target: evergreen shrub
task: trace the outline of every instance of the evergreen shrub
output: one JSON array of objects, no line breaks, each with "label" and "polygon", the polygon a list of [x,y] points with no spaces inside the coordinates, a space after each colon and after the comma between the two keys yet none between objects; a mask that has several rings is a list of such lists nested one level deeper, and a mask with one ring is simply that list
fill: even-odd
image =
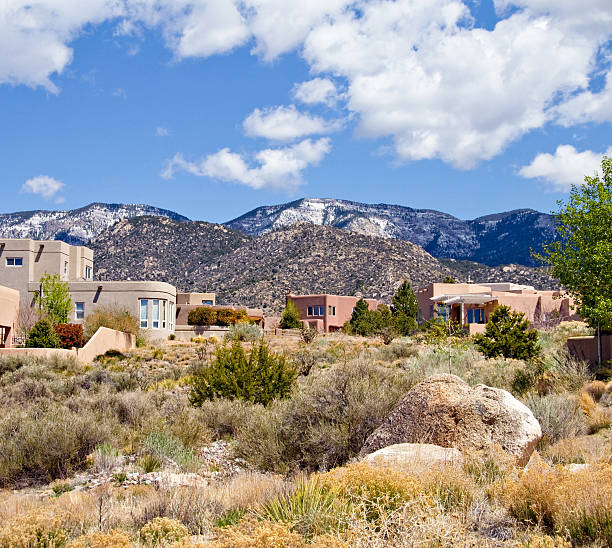
[{"label": "evergreen shrub", "polygon": [[56,332],[51,321],[45,318],[43,318],[34,324],[27,337],[25,346],[28,348],[61,348],[62,344],[60,338]]}]

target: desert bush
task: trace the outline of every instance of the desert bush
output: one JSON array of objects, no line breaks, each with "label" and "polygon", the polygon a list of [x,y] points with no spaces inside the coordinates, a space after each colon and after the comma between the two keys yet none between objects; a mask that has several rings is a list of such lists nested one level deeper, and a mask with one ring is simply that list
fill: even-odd
[{"label": "desert bush", "polygon": [[66,544],[68,537],[68,532],[65,525],[66,517],[44,508],[36,508],[25,514],[17,517],[0,525],[0,548],[60,548]]},{"label": "desert bush", "polygon": [[55,330],[51,321],[45,318],[43,318],[34,324],[27,337],[25,346],[29,348],[61,348],[61,341]]},{"label": "desert bush", "polygon": [[501,500],[516,519],[529,524],[540,524],[554,534],[566,536],[576,545],[592,544],[610,546],[612,542],[612,467],[608,465],[592,465],[586,470],[571,472],[539,466],[534,466],[521,473],[516,481],[510,477],[506,480],[502,493]]},{"label": "desert bush", "polygon": [[263,332],[256,324],[238,323],[232,325],[225,337],[228,341],[245,341],[252,342],[261,339]]},{"label": "desert bush", "polygon": [[193,376],[190,402],[195,406],[201,405],[203,401],[219,398],[242,399],[266,405],[274,399],[287,397],[294,385],[297,375],[295,367],[284,355],[271,352],[267,344],[263,340],[251,349],[248,359],[239,341],[235,341],[230,347],[224,346],[219,348],[212,363],[197,370]]},{"label": "desert bush", "polygon": [[310,326],[301,326],[300,331],[300,336],[302,340],[305,344],[309,344],[313,342],[318,335],[317,329]]},{"label": "desert bush", "polygon": [[601,398],[606,392],[606,385],[604,382],[597,380],[588,383],[581,389],[589,395],[595,402],[599,402]]},{"label": "desert bush", "polygon": [[46,408],[20,409],[4,409],[0,415],[0,485],[11,485],[18,481],[30,483],[66,477],[70,472],[83,466],[87,455],[98,445],[110,439],[112,422],[99,414],[81,411],[77,413],[55,403]]},{"label": "desert bush", "polygon": [[190,310],[188,314],[188,325],[207,326],[215,325],[217,318],[217,313],[215,309],[211,307],[197,307],[197,308]]},{"label": "desert bush", "polygon": [[180,440],[169,433],[158,431],[148,435],[143,444],[143,453],[157,458],[163,462],[168,459],[175,463],[183,472],[195,472],[200,468],[200,464],[193,452],[190,448],[186,448]]},{"label": "desert bush", "polygon": [[580,437],[563,439],[555,444],[548,447],[541,454],[549,463],[566,465],[574,463],[580,464],[589,463],[587,464],[606,462],[609,457],[609,444],[605,437],[601,436],[578,436]]},{"label": "desert bush", "polygon": [[237,434],[238,430],[246,424],[253,411],[254,405],[246,401],[240,400],[216,399],[217,400],[203,401],[200,407],[200,419],[205,427],[212,432],[216,439],[234,438]]},{"label": "desert bush", "polygon": [[115,530],[105,533],[99,531],[81,536],[74,540],[68,543],[67,548],[130,548],[132,545],[130,536],[122,531],[115,529]]},{"label": "desert bush", "polygon": [[540,443],[541,447],[555,443],[562,439],[575,437],[586,432],[586,423],[584,414],[580,407],[570,394],[551,394],[543,396],[532,394],[527,397],[524,402],[531,410],[541,426],[543,435]]},{"label": "desert bush", "polygon": [[300,313],[297,307],[293,301],[289,300],[288,299],[285,309],[283,310],[280,322],[280,329],[296,329],[301,327]]},{"label": "desert bush", "polygon": [[374,365],[369,360],[359,359],[348,363],[334,366],[328,370],[318,371],[305,378],[300,387],[288,400],[276,402],[267,409],[254,409],[243,426],[238,429],[236,451],[240,456],[262,469],[285,472],[289,469],[325,470],[342,464],[358,453],[369,434],[382,423],[407,390],[407,380],[400,370]]},{"label": "desert bush", "polygon": [[61,342],[61,347],[67,349],[83,347],[83,327],[79,324],[55,324],[55,330],[59,337]]},{"label": "desert bush", "polygon": [[120,452],[108,443],[104,443],[97,446],[93,454],[93,463],[95,471],[100,472],[109,472],[121,464],[122,460]]},{"label": "desert bush", "polygon": [[102,305],[95,308],[85,319],[83,325],[84,335],[87,340],[91,338],[100,327],[105,327],[139,336],[140,328],[139,320],[128,308],[115,304],[113,305]]},{"label": "desert bush", "polygon": [[183,524],[176,520],[163,517],[157,517],[145,525],[140,529],[139,536],[142,542],[147,546],[160,546],[169,544],[170,542],[179,541],[184,537],[188,536],[189,532],[187,528]]},{"label": "desert bush", "polygon": [[529,328],[529,323],[524,314],[512,310],[507,306],[502,305],[497,307],[491,315],[485,329],[485,333],[476,335],[474,339],[481,352],[487,357],[492,358],[499,356],[524,360],[530,360],[536,358],[541,350],[538,344],[538,331]]}]

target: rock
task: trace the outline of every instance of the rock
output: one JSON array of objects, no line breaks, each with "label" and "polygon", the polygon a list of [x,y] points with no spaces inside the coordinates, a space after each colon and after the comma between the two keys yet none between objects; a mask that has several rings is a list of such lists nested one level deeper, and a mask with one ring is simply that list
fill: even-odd
[{"label": "rock", "polygon": [[387,446],[405,443],[430,443],[445,447],[453,447],[465,452],[485,450],[497,444],[507,452],[517,458],[519,464],[526,464],[542,435],[540,426],[530,410],[505,390],[479,385],[473,388],[457,376],[445,374],[432,376],[412,388],[383,424],[368,437],[360,453],[361,458]]},{"label": "rock", "polygon": [[569,472],[574,473],[579,472],[585,470],[589,468],[589,464],[585,463],[570,463],[566,468]]},{"label": "rock", "polygon": [[377,468],[382,468],[389,467],[407,473],[413,472],[437,466],[452,465],[461,464],[463,460],[462,454],[458,449],[442,447],[437,445],[430,444],[408,443],[402,443],[385,447],[365,456],[363,461]]}]

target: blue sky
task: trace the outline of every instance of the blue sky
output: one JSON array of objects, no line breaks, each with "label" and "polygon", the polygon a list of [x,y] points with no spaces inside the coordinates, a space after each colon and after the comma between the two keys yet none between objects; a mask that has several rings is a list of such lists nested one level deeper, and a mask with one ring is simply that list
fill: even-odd
[{"label": "blue sky", "polygon": [[603,154],[612,152],[612,6],[608,0],[584,0],[577,11],[574,0],[416,0],[376,1],[315,0],[303,4],[274,0],[103,0],[43,0],[36,2],[7,1],[0,8],[0,161],[1,212],[80,207],[94,201],[150,204],[171,209],[195,219],[223,222],[260,205],[278,203],[304,197],[328,197],[438,209],[466,219],[523,206],[550,212],[573,184],[596,169]]}]

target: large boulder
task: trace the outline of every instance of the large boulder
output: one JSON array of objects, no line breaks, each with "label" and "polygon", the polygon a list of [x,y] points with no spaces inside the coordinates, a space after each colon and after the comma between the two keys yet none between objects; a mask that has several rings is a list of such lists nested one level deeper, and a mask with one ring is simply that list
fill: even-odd
[{"label": "large boulder", "polygon": [[464,452],[485,450],[498,444],[507,452],[517,458],[520,464],[526,464],[542,435],[540,426],[530,410],[507,391],[482,385],[471,387],[459,377],[449,374],[432,376],[412,388],[383,424],[368,437],[360,453],[361,458],[387,446],[405,443],[425,443],[454,448]]},{"label": "large boulder", "polygon": [[431,444],[407,443],[402,443],[385,447],[365,456],[362,460],[368,464],[376,468],[392,468],[407,473],[416,473],[436,467],[443,466],[460,465],[464,461],[461,453],[458,449],[443,447]]}]

